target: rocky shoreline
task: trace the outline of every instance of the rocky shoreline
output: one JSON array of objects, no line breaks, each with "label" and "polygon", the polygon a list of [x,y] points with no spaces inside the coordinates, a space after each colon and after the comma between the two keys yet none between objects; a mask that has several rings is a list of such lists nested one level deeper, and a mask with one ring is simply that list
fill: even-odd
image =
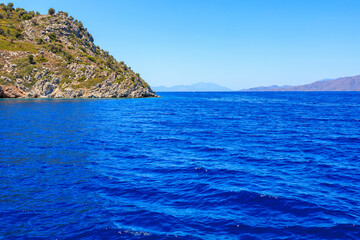
[{"label": "rocky shoreline", "polygon": [[112,88],[109,92],[106,87],[102,88],[101,87],[99,92],[97,89],[91,90],[74,90],[70,88],[63,91],[60,91],[57,87],[53,92],[54,86],[51,82],[41,82],[39,85],[41,90],[35,89],[30,92],[26,92],[17,87],[12,85],[8,86],[0,85],[0,98],[142,98],[161,97],[146,89],[142,88],[134,89],[132,88],[125,91],[117,86],[112,86]]}]

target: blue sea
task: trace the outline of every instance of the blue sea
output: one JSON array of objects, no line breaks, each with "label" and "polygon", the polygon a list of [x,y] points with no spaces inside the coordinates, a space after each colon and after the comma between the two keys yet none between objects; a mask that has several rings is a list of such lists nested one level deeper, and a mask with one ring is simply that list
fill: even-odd
[{"label": "blue sea", "polygon": [[162,98],[136,99],[117,99],[37,100],[3,99],[0,103],[0,239],[210,239],[360,239],[360,92],[257,92],[228,92],[224,93],[159,93]]}]

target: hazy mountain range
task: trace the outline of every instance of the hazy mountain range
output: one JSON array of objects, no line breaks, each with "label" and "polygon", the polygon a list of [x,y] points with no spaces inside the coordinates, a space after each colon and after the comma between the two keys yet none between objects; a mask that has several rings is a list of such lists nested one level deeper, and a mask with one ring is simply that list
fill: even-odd
[{"label": "hazy mountain range", "polygon": [[273,85],[271,86],[265,86],[255,87],[247,89],[242,89],[239,91],[276,91],[278,89],[282,88],[293,87],[289,85],[277,86],[279,85]]},{"label": "hazy mountain range", "polygon": [[308,84],[296,86],[277,86],[275,85],[267,87],[258,87],[240,90],[241,91],[360,91],[360,75],[355,76],[339,78],[335,79],[326,79],[318,81]]},{"label": "hazy mountain range", "polygon": [[[280,86],[275,85],[269,86],[263,86],[246,89],[242,89],[238,91],[360,91],[360,75],[355,76],[338,78],[336,79],[325,79],[317,81],[313,83],[303,85],[295,86],[286,85]],[[212,83],[201,82],[190,85],[178,85],[170,87],[158,86],[152,87],[153,90],[157,92],[200,92],[223,91],[233,91],[232,89],[225,87]]]},{"label": "hazy mountain range", "polygon": [[152,87],[153,90],[157,92],[202,92],[221,91],[232,91],[234,90],[213,83],[199,82],[201,83],[197,83],[190,85],[178,85],[170,87],[160,86],[156,86]]}]

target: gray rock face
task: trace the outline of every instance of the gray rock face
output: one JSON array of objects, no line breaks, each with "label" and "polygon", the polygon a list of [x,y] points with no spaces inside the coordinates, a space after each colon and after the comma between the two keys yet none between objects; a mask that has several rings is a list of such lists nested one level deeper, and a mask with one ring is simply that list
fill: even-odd
[{"label": "gray rock face", "polygon": [[16,87],[20,89],[26,93],[23,97],[34,98],[131,98],[154,97],[158,96],[152,91],[150,87],[144,87],[142,82],[139,80],[134,84],[130,86],[126,86],[127,82],[121,83],[116,82],[116,78],[113,74],[106,80],[88,89],[86,88],[75,88],[69,84],[63,84],[61,87],[60,79],[56,77],[52,78],[49,76],[43,76],[42,73],[37,73],[34,79],[40,79],[30,88],[28,88],[23,85],[23,79],[18,79]]}]

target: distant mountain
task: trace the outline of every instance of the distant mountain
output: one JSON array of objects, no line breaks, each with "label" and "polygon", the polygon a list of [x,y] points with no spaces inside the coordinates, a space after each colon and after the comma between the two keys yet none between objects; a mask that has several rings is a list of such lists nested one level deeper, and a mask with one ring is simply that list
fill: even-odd
[{"label": "distant mountain", "polygon": [[247,89],[243,89],[239,91],[276,91],[278,89],[284,88],[291,87],[290,85],[286,85],[282,86],[273,85],[271,86],[266,86],[268,87],[263,86],[257,87]]},{"label": "distant mountain", "polygon": [[326,78],[328,79],[319,80],[316,82],[320,82],[333,80],[335,79],[331,78]]},{"label": "distant mountain", "polygon": [[332,80],[323,80],[319,81],[309,84],[297,86],[278,89],[280,91],[359,91],[360,89],[360,75],[355,76],[339,78]]},{"label": "distant mountain", "polygon": [[160,86],[158,86],[152,87],[153,90],[157,92],[198,92],[217,91],[234,91],[230,89],[213,83],[209,83],[201,82],[202,83],[198,83],[190,85],[178,85],[170,87]]},{"label": "distant mountain", "polygon": [[275,85],[267,87],[258,87],[247,89],[239,90],[242,91],[360,91],[360,75],[355,76],[339,78],[335,79],[326,79],[317,81],[313,83],[297,86],[277,86]]}]

